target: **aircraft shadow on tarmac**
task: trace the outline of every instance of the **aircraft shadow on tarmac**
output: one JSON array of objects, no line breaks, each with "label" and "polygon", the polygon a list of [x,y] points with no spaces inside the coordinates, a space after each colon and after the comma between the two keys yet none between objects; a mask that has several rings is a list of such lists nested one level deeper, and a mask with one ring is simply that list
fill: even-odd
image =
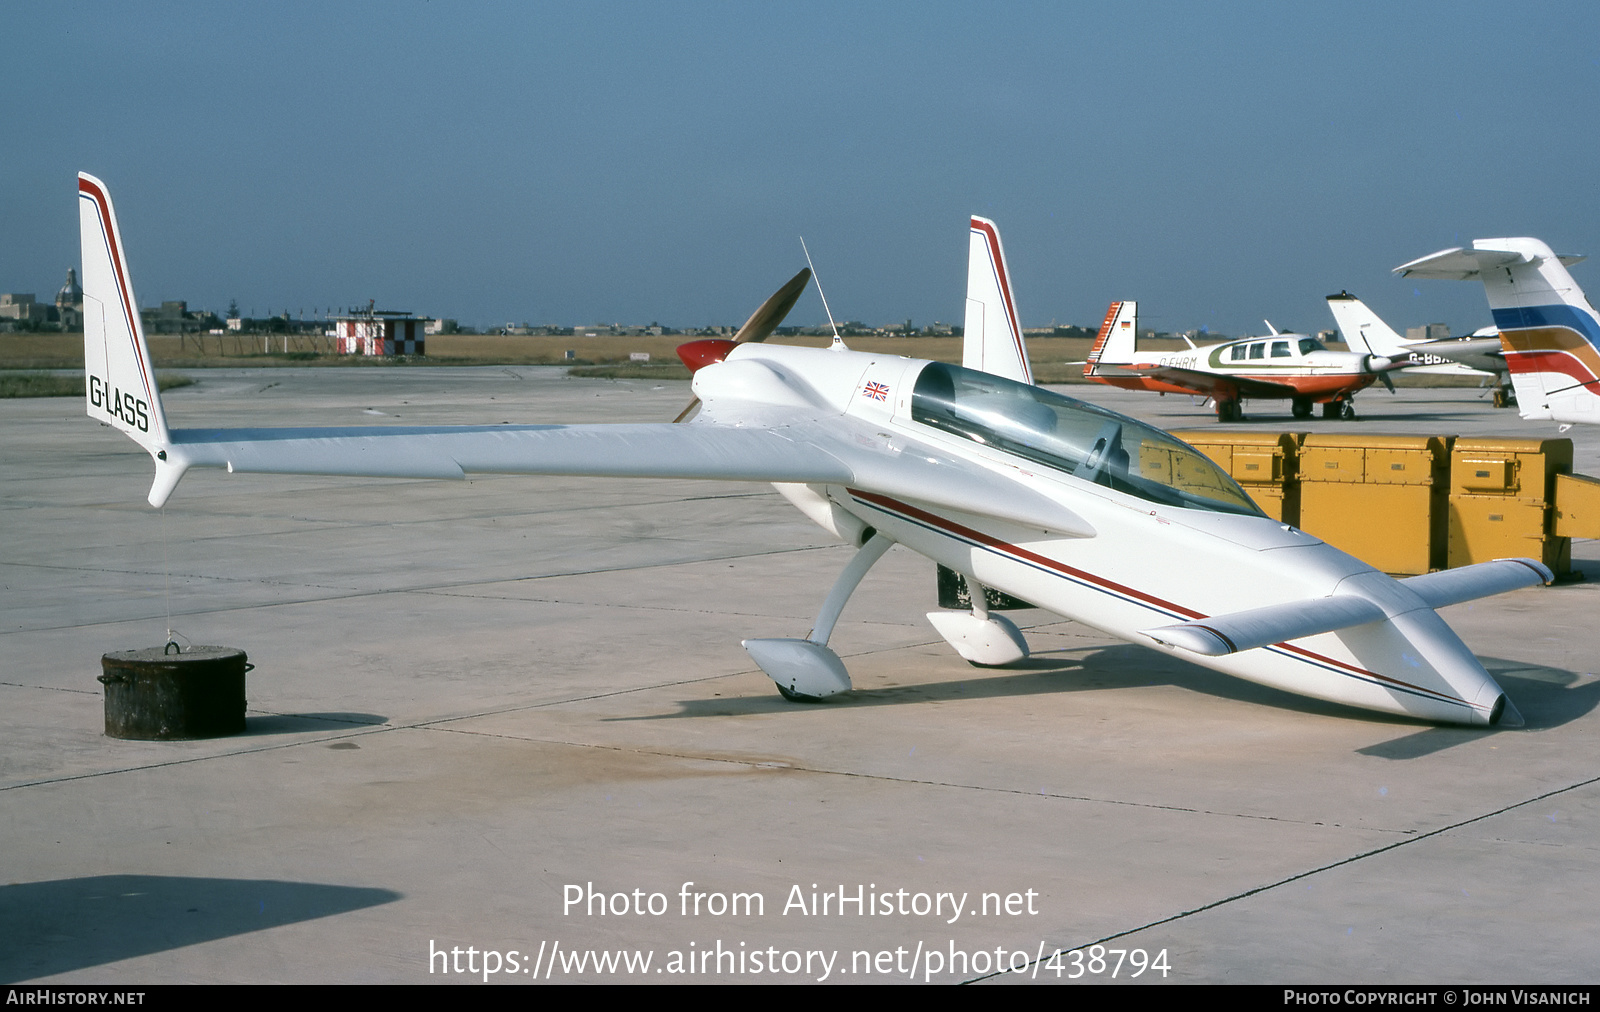
[{"label": "aircraft shadow on tarmac", "polygon": [[0,886],[0,937],[8,940],[0,949],[0,983],[31,980],[260,930],[339,914],[396,901],[402,894],[390,890],[298,882],[133,875],[107,875]]},{"label": "aircraft shadow on tarmac", "polygon": [[[847,708],[941,702],[1168,685],[1215,697],[1303,713],[1335,716],[1377,726],[1388,725],[1415,729],[1411,734],[1355,750],[1360,754],[1395,760],[1419,758],[1454,746],[1480,740],[1486,735],[1549,728],[1578,719],[1600,704],[1600,678],[1511,660],[1480,658],[1525,715],[1526,728],[1489,729],[1431,725],[1401,716],[1354,710],[1232,678],[1124,643],[1114,646],[1035,653],[1023,662],[1003,668],[975,670],[970,678],[859,689],[809,705]],[[676,713],[610,718],[621,721],[714,717],[795,711],[798,705],[775,696],[761,696],[682,700]]]},{"label": "aircraft shadow on tarmac", "polygon": [[[1600,701],[1600,677],[1499,658],[1479,657],[1480,661],[1515,703],[1526,722],[1524,727],[1497,729],[1491,733],[1513,733],[1549,729],[1574,721],[1592,711]],[[1413,734],[1357,750],[1360,754],[1389,759],[1414,759],[1484,735],[1484,730],[1430,726]]]},{"label": "aircraft shadow on tarmac", "polygon": [[855,690],[811,704],[789,703],[775,694],[678,701],[678,712],[643,716],[611,718],[617,720],[656,720],[796,711],[797,707],[821,706],[842,708],[912,704],[1170,685],[1211,696],[1301,712],[1351,717],[1373,723],[1418,726],[1418,722],[1401,716],[1359,711],[1246,682],[1130,644],[1036,652],[1024,661],[1001,668],[973,668],[970,678],[877,687],[871,686],[871,675],[866,673]]}]

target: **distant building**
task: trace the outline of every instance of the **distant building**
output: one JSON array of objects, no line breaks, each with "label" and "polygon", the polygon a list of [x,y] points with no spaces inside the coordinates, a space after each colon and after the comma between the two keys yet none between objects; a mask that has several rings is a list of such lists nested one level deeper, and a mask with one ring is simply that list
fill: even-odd
[{"label": "distant building", "polygon": [[340,354],[359,354],[383,356],[425,354],[425,336],[428,319],[403,311],[381,311],[369,309],[367,311],[334,318],[335,351]]},{"label": "distant building", "polygon": [[1407,342],[1442,340],[1450,337],[1448,324],[1440,323],[1434,323],[1423,326],[1407,328],[1406,337]]},{"label": "distant building", "polygon": [[64,330],[81,330],[83,325],[83,292],[77,281],[75,268],[69,268],[66,282],[56,295],[57,314]]},{"label": "distant building", "polygon": [[0,319],[16,320],[37,323],[47,322],[52,314],[51,307],[45,304],[38,303],[33,293],[0,293]]},{"label": "distant building", "polygon": [[186,301],[164,301],[159,308],[140,309],[140,313],[146,333],[181,333],[199,330],[199,325],[188,312]]}]

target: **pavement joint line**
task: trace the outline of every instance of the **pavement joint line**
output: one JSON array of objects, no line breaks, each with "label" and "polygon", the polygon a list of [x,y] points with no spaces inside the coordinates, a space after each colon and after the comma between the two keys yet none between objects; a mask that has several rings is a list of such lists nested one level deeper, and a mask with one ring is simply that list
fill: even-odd
[{"label": "pavement joint line", "polygon": [[1350,829],[1387,834],[1412,834],[1414,830],[1387,829],[1380,827],[1360,827],[1244,813],[1191,808],[1180,806],[981,785],[840,770],[786,763],[776,763],[646,748],[634,748],[596,743],[532,737],[495,732],[443,727],[427,727],[421,729],[567,747],[596,749],[628,754],[654,756],[726,764],[732,766],[782,770],[882,782],[1031,797],[1128,807],[1178,813],[1250,820],[1301,826],[1324,826],[1331,829]]},{"label": "pavement joint line", "polygon": [[[323,589],[336,592],[334,596],[300,600],[246,603],[171,613],[173,618],[217,614],[241,610],[261,610],[310,604],[323,604],[333,601],[351,601],[369,597],[408,593],[444,596],[471,587],[623,572],[632,572],[733,559],[758,559],[776,555],[823,550],[839,546],[805,546],[757,553],[720,556],[694,560],[656,563],[644,566],[616,567],[416,586],[362,590],[354,589],[341,593],[342,588],[292,582],[252,579],[247,580],[213,575],[173,574],[175,578],[218,581],[243,586],[281,586]],[[57,626],[29,627],[5,631],[0,634],[44,632],[165,619],[165,610],[157,614],[86,623],[74,623]],[[117,572],[125,575],[164,576],[158,571],[91,569],[87,567],[37,566],[43,568],[93,573]],[[521,598],[502,598],[515,601],[530,600]],[[34,564],[8,563],[20,566]]]},{"label": "pavement joint line", "polygon": [[0,681],[0,686],[30,689],[39,689],[79,694],[93,695],[97,696],[101,695],[101,690],[70,688],[66,687],[42,685],[34,685],[4,681]]},{"label": "pavement joint line", "polygon": [[[557,605],[587,608],[603,608],[629,611],[747,618],[780,621],[795,618],[789,615],[771,615],[766,613],[656,605],[630,604],[613,601],[586,601],[549,597],[519,597],[501,594],[477,594],[466,592],[440,591],[422,591],[431,596],[458,597],[479,601],[503,601],[534,604]],[[917,628],[921,623],[910,621],[859,619],[858,623],[864,626],[898,628]]]},{"label": "pavement joint line", "polygon": [[[663,688],[728,677],[726,673],[647,686],[629,687],[608,692],[508,707],[407,723],[388,723],[364,726],[369,729],[323,738],[276,743],[200,756],[193,756],[85,773],[0,786],[0,793],[24,788],[64,783],[124,773],[143,771],[300,746],[383,732],[412,729],[435,730],[434,725],[452,721],[478,718],[535,709],[565,703],[601,699],[649,689]],[[257,715],[299,717],[306,719],[330,719],[309,715],[256,710]]]},{"label": "pavement joint line", "polygon": [[[474,580],[387,588],[383,593],[428,592],[496,583],[506,583],[618,572],[629,572],[680,566],[687,563],[680,560],[625,567],[611,567],[511,577],[489,578]],[[287,586],[337,590],[349,589],[358,594],[371,593],[360,589],[268,578],[246,578],[212,573],[172,572],[174,578],[215,581],[243,585]],[[0,565],[54,571],[97,574],[109,573],[143,577],[168,575],[163,571],[140,568],[110,568],[102,566],[81,566],[0,560]],[[691,560],[687,564],[724,561],[731,559],[758,559],[770,556],[822,550],[839,547],[834,545],[813,545],[720,556]],[[670,537],[650,540],[678,540]]]},{"label": "pavement joint line", "polygon": [[[1600,783],[1600,776],[1595,776],[1465,819],[1356,854],[1174,914],[1073,947],[1059,947],[1061,952],[1082,950],[1209,911],[1313,876],[1390,852],[1399,848],[1421,842],[1562,794]],[[973,983],[1006,975],[1007,970],[972,978],[962,983]],[[1029,962],[1024,970],[1041,961],[1036,959]]]},{"label": "pavement joint line", "polygon": [[[339,740],[400,728],[405,725],[364,725],[371,730],[360,730],[317,739],[278,742],[207,755],[191,756],[142,764],[0,786],[0,793],[40,786],[48,786],[135,772],[140,772],[278,750]],[[303,716],[307,719],[328,719],[296,714],[268,714],[276,716]]]}]

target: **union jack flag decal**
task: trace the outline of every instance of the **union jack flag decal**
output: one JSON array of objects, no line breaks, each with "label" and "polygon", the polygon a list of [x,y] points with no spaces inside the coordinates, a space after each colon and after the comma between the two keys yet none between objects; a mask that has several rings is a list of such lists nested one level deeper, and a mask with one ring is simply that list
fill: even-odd
[{"label": "union jack flag decal", "polygon": [[863,396],[880,401],[885,401],[887,397],[889,390],[888,386],[879,382],[873,381],[866,384],[863,391]]}]

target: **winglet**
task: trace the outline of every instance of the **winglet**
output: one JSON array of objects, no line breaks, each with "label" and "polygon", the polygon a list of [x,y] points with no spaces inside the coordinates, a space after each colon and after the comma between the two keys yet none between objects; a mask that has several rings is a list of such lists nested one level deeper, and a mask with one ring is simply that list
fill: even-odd
[{"label": "winglet", "polygon": [[84,339],[87,415],[124,432],[157,460],[158,477],[149,501],[159,506],[181,475],[183,467],[166,459],[170,440],[114,210],[105,184],[84,172],[78,178],[84,305]]},{"label": "winglet", "polygon": [[975,216],[970,221],[969,270],[963,345],[963,366],[1032,385],[1033,380],[999,232],[993,221]]}]

